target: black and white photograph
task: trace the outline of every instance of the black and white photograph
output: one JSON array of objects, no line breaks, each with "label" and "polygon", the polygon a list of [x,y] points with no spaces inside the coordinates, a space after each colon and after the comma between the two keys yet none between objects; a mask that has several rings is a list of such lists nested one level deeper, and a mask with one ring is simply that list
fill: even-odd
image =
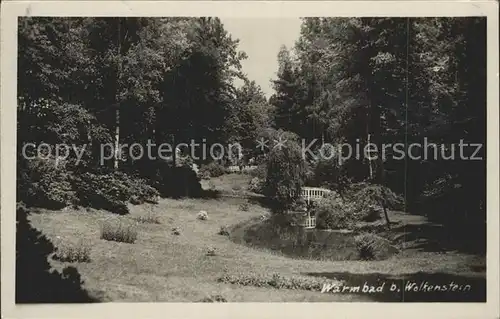
[{"label": "black and white photograph", "polygon": [[[107,303],[247,303],[379,302],[400,303],[487,303],[487,292],[487,216],[493,213],[487,204],[487,175],[494,174],[498,186],[498,172],[487,171],[488,155],[498,162],[498,150],[487,150],[487,140],[499,138],[488,134],[487,15],[461,16],[317,16],[312,15],[245,17],[223,15],[173,16],[163,15],[93,16],[27,15],[17,17],[17,77],[11,85],[16,88],[14,154],[15,167],[2,167],[2,172],[15,169],[15,198],[15,245],[15,287],[14,304]],[[14,216],[2,198],[2,214]],[[4,237],[2,233],[2,273],[4,269]]]}]

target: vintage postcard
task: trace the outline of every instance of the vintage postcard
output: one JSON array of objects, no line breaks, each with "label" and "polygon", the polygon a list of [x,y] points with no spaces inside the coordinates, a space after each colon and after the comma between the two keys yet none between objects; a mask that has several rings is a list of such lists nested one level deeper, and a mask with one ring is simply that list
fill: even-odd
[{"label": "vintage postcard", "polygon": [[499,212],[498,2],[490,1],[359,1],[177,1],[10,1],[2,3],[1,36],[1,262],[2,317],[9,318],[252,318],[256,317],[381,318],[499,318],[498,238]]}]

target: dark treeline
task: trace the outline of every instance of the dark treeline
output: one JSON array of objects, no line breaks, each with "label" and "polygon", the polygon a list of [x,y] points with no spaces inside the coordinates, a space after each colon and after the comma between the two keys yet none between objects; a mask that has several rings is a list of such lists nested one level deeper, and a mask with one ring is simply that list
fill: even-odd
[{"label": "dark treeline", "polygon": [[[337,159],[332,160],[328,174],[335,187],[340,188],[346,181],[353,182],[368,181],[375,184],[381,184],[404,196],[407,210],[427,214],[448,224],[453,223],[465,225],[474,239],[485,245],[486,138],[486,18],[308,18],[303,20],[300,38],[291,50],[283,47],[279,55],[278,78],[275,82],[275,92],[270,101],[276,108],[275,125],[284,130],[293,132],[311,141],[318,139],[317,147],[323,141],[334,144],[346,143],[363,147],[369,142],[377,144],[380,155],[382,144],[403,143],[408,146],[414,143],[423,144],[425,137],[428,142],[446,146],[446,150],[437,149],[437,159],[433,159],[434,149],[428,148],[429,158],[420,160],[404,159],[395,161],[389,147],[386,160],[349,159],[339,166]],[[459,142],[484,144],[476,155],[484,160],[464,160],[460,158]],[[477,147],[464,147],[463,157],[471,157]],[[412,156],[424,156],[424,148],[412,147]],[[454,152],[455,160],[448,159]]]}]

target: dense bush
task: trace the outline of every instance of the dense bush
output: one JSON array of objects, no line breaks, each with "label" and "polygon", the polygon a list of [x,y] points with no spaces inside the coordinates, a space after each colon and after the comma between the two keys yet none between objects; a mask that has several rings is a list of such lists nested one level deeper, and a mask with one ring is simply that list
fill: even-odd
[{"label": "dense bush", "polygon": [[398,251],[388,240],[373,233],[363,233],[355,237],[356,245],[359,253],[359,257],[364,260],[378,260],[386,258],[391,255],[397,253]]},{"label": "dense bush", "polygon": [[71,180],[71,175],[66,169],[64,161],[56,161],[54,157],[43,159],[38,157],[30,160],[25,159],[18,161],[17,182],[17,197],[18,201],[22,201],[29,206],[35,206],[55,209],[59,209],[77,202],[77,199],[73,190]]},{"label": "dense bush", "polygon": [[350,210],[345,208],[341,201],[339,201],[338,197],[334,195],[328,197],[321,201],[314,207],[312,212],[316,215],[316,228],[321,229],[348,229],[352,228],[357,220],[355,214]]},{"label": "dense bush", "polygon": [[88,171],[84,169],[77,171],[69,169],[66,161],[50,157],[46,159],[37,158],[31,160],[23,159],[18,161],[19,167],[18,171],[17,190],[18,200],[25,202],[29,206],[35,206],[55,209],[59,209],[69,205],[79,205],[108,210],[115,213],[122,214],[128,214],[127,202],[138,204],[145,202],[156,203],[159,195],[158,191],[149,185],[142,179],[122,173],[103,169]]},{"label": "dense bush", "polygon": [[352,211],[363,220],[368,221],[373,221],[379,218],[383,211],[383,206],[387,209],[403,209],[404,202],[402,198],[387,187],[381,185],[364,183],[357,183],[351,185],[348,189],[345,196],[346,202],[349,202]]},{"label": "dense bush", "polygon": [[215,162],[211,162],[211,163],[204,165],[201,166],[199,172],[200,175],[206,177],[206,176],[213,177],[218,177],[223,175],[227,172],[226,171],[225,167]]},{"label": "dense bush", "polygon": [[258,177],[254,177],[249,181],[248,191],[253,192],[259,194],[263,193],[264,190],[265,180],[262,179]]},{"label": "dense bush", "polygon": [[246,171],[249,175],[255,178],[256,177],[262,180],[265,180],[267,175],[267,167],[265,163],[261,164],[260,164],[254,169]]},{"label": "dense bush", "polygon": [[98,209],[104,209],[117,214],[123,215],[129,213],[129,210],[126,204],[134,193],[127,182],[112,173],[104,174],[98,174],[87,172],[76,177],[74,185],[76,189],[80,205],[91,207]]},{"label": "dense bush", "polygon": [[136,198],[137,204],[141,204],[145,202],[148,203],[157,203],[159,195],[158,191],[147,183],[144,179],[137,177],[128,175],[124,173],[118,172],[113,173],[116,177],[116,178],[121,180],[125,186],[129,188],[133,196]]},{"label": "dense bush", "polygon": [[275,147],[269,153],[267,159],[267,169],[264,193],[271,201],[271,208],[274,213],[282,213],[287,211],[300,196],[301,188],[303,186],[305,177],[305,161],[302,156],[301,148],[297,140],[297,135],[288,132],[278,131],[273,133],[273,140],[279,140],[284,141],[283,147]]},{"label": "dense bush", "polygon": [[163,161],[158,161],[148,164],[153,167],[152,172],[147,176],[144,177],[152,182],[152,186],[159,191],[160,195],[164,197],[180,198],[183,197],[198,197],[202,195],[202,189],[199,178],[195,171],[189,166],[183,166],[175,167],[168,163]]}]

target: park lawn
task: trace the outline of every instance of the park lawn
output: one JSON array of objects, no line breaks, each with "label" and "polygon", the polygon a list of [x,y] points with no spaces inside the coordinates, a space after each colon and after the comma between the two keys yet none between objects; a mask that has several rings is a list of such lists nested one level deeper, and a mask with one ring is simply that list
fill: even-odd
[{"label": "park lawn", "polygon": [[[308,273],[332,273],[371,274],[378,273],[394,275],[424,272],[472,273],[469,266],[470,256],[452,253],[448,254],[425,253],[395,256],[384,261],[319,261],[292,259],[274,252],[255,249],[234,243],[228,237],[217,234],[221,226],[230,226],[261,215],[267,212],[266,208],[251,204],[249,211],[241,211],[239,207],[244,200],[236,198],[162,200],[157,205],[145,204],[131,207],[131,214],[124,216],[113,215],[103,211],[83,209],[52,212],[44,211],[30,215],[33,226],[39,229],[51,239],[56,246],[76,244],[82,241],[92,246],[91,262],[74,264],[82,275],[87,290],[92,294],[100,295],[106,301],[153,301],[194,302],[211,295],[220,294],[230,302],[245,301],[367,301],[367,296],[344,294],[323,294],[319,292],[243,286],[216,282],[224,273],[252,275],[277,273],[285,277],[304,276]],[[114,242],[100,239],[100,228],[105,221],[136,225],[138,240],[132,244]],[[149,215],[158,216],[160,223],[137,223],[135,218]],[[197,220],[196,215],[201,210],[207,211],[209,218],[205,221]],[[206,256],[207,250],[211,247],[216,248],[216,256]],[[69,264],[51,261],[56,269]],[[175,226],[182,232],[177,236],[171,232]]]}]

